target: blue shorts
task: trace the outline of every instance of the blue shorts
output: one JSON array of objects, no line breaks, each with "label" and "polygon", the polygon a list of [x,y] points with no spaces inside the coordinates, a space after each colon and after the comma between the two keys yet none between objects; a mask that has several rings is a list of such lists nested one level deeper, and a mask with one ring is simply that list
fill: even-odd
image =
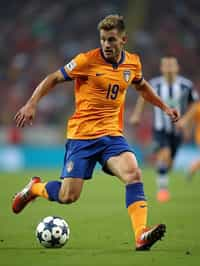
[{"label": "blue shorts", "polygon": [[101,164],[104,171],[112,175],[112,174],[106,167],[106,161],[111,157],[119,155],[123,152],[128,151],[132,152],[132,151],[124,137],[120,136],[105,136],[95,139],[87,140],[83,140],[69,139],[66,144],[66,150],[64,159],[64,163],[61,175],[61,178],[65,178],[70,177],[88,179],[92,178],[92,174],[95,166],[98,161]]},{"label": "blue shorts", "polygon": [[172,158],[174,158],[178,149],[180,146],[182,142],[182,137],[180,134],[168,133],[164,132],[166,131],[161,131],[155,130],[154,133],[154,145],[155,151],[158,151],[163,148],[167,148],[166,147],[170,149]]}]

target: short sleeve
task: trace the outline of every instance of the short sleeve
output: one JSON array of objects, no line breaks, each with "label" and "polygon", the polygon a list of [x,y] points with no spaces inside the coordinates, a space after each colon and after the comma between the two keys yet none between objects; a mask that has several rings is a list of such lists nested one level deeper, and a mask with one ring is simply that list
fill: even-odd
[{"label": "short sleeve", "polygon": [[68,63],[63,67],[60,70],[66,80],[69,78],[72,79],[74,79],[78,77],[85,76],[87,73],[88,66],[88,62],[87,58],[85,54],[81,53],[74,58]]},{"label": "short sleeve", "polygon": [[136,66],[135,75],[132,81],[133,84],[136,84],[141,82],[143,78],[142,71],[142,66],[139,56],[137,56],[136,59]]},{"label": "short sleeve", "polygon": [[188,102],[191,103],[196,101],[199,100],[198,94],[195,89],[194,90],[192,85],[189,91],[188,98]]}]

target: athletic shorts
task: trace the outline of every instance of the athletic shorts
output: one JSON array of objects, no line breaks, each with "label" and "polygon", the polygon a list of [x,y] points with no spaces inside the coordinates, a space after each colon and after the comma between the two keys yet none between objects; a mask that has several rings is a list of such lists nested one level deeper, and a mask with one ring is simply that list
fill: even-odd
[{"label": "athletic shorts", "polygon": [[69,139],[66,143],[66,150],[64,158],[64,162],[62,171],[61,178],[65,178],[70,177],[88,179],[92,178],[92,174],[96,164],[98,161],[101,165],[103,170],[107,173],[113,175],[106,167],[106,161],[111,157],[116,156],[126,151],[133,152],[124,137],[120,136],[104,136],[96,139],[84,140]]},{"label": "athletic shorts", "polygon": [[155,151],[157,151],[163,148],[169,148],[171,152],[172,158],[174,158],[178,148],[179,148],[182,141],[182,137],[183,136],[172,133],[167,133],[164,131],[154,131],[154,145]]}]

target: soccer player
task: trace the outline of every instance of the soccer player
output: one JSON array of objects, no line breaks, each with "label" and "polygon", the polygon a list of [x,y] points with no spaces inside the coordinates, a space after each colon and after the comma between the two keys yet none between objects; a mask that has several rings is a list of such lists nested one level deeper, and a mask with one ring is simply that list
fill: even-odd
[{"label": "soccer player", "polygon": [[[168,188],[168,173],[172,165],[177,150],[181,143],[182,139],[182,135],[181,131],[176,129],[176,128],[167,115],[161,110],[155,106],[154,107],[153,136],[154,140],[156,155],[156,161],[157,183],[158,189],[156,198],[160,202],[167,202],[170,198],[170,194]],[[150,84],[151,84],[155,91],[161,98],[164,101],[171,107],[176,107],[181,115],[185,112],[191,103],[195,101],[198,97],[196,93],[193,89],[193,85],[191,81],[179,75],[179,66],[178,62],[176,58],[172,56],[165,56],[161,60],[160,68],[162,75],[154,78],[150,80]],[[136,103],[136,106],[130,118],[130,123],[136,124],[140,121],[141,115],[144,108],[145,102],[144,98],[139,97]]]},{"label": "soccer player", "polygon": [[[200,147],[200,101],[194,103],[191,107],[178,122],[176,126],[179,129],[184,129],[189,127],[190,128],[194,126],[195,129],[194,134],[195,139],[195,143]],[[188,179],[191,180],[192,177],[196,172],[200,170],[200,159],[196,159],[198,160],[193,161],[189,167],[188,175]]]},{"label": "soccer player", "polygon": [[166,230],[164,224],[159,224],[152,227],[147,227],[147,205],[144,193],[141,172],[134,154],[123,136],[123,114],[124,104],[127,88],[132,84],[145,99],[160,108],[175,122],[179,119],[179,114],[176,109],[171,108],[160,99],[154,92],[149,84],[142,76],[141,64],[138,55],[129,53],[124,50],[124,46],[127,41],[127,37],[123,17],[116,15],[111,15],[104,18],[98,25],[101,47],[88,52],[79,54],[67,64],[56,72],[49,75],[38,85],[30,98],[27,102],[17,113],[15,117],[16,123],[18,127],[23,127],[27,124],[31,124],[35,115],[37,104],[41,98],[54,89],[55,85],[62,82],[74,80],[75,84],[75,102],[76,108],[75,112],[68,122],[66,150],[63,168],[61,176],[62,181],[58,181],[42,182],[41,177],[33,177],[29,184],[15,196],[12,206],[14,213],[19,213],[30,202],[34,199],[39,196],[43,197],[49,200],[64,204],[68,204],[74,202],[79,199],[84,182],[92,177],[93,170],[97,162],[101,164],[104,171],[119,178],[124,183],[126,191],[126,204],[135,235],[136,245],[136,250],[149,250],[153,244],[162,238]]}]

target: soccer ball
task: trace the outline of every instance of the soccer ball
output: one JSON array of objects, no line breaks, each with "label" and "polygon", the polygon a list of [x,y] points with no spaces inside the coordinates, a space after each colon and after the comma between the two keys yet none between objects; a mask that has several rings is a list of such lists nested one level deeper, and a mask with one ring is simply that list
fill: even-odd
[{"label": "soccer ball", "polygon": [[43,219],[38,225],[36,229],[36,236],[38,240],[41,245],[47,248],[58,248],[62,247],[66,244],[69,239],[70,231],[68,224],[65,220],[59,217],[53,216],[48,216]]}]

